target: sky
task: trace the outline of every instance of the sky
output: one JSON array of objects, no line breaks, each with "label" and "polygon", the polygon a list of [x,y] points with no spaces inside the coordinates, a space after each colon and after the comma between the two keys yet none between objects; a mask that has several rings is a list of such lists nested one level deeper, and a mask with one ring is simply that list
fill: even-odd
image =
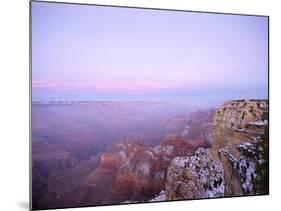
[{"label": "sky", "polygon": [[268,99],[268,21],[267,17],[216,14],[204,13],[124,8],[36,2],[32,2],[32,101],[69,100],[112,100],[185,101],[189,102],[194,101],[221,101],[233,99]]}]

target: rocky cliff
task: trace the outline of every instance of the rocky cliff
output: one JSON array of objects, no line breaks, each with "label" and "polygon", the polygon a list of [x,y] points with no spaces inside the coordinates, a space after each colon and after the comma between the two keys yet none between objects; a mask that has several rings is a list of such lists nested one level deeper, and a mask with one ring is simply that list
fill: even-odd
[{"label": "rocky cliff", "polygon": [[268,165],[265,163],[269,161],[267,156],[268,150],[268,139],[267,135],[268,123],[268,101],[262,100],[240,100],[236,101],[231,101],[227,102],[218,109],[214,117],[212,135],[213,139],[212,152],[213,155],[218,157],[223,164],[225,183],[225,196],[233,196],[259,194],[263,194],[269,192],[265,186],[263,191],[259,186],[261,181],[266,177],[268,178]]},{"label": "rocky cliff", "polygon": [[212,137],[212,145],[211,149],[199,148],[193,156],[178,157],[174,158],[168,169],[165,193],[167,200],[206,198],[212,197],[233,196],[264,194],[268,193],[268,102],[261,100],[239,100],[235,101],[229,101],[225,103],[217,110],[213,120]]},{"label": "rocky cliff", "polygon": [[216,197],[220,197],[224,196],[224,183],[223,168],[221,162],[217,159],[212,158],[211,154],[209,149],[199,148],[194,154],[193,156],[179,157],[174,158],[169,167],[167,172],[166,191],[166,196],[168,200],[193,199],[205,198]]}]

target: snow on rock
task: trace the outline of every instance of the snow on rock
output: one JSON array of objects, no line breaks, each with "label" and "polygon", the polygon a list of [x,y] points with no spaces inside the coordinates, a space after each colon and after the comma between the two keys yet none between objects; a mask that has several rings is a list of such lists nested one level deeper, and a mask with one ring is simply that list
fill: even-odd
[{"label": "snow on rock", "polygon": [[149,202],[162,201],[166,201],[166,195],[164,190],[162,190],[156,197],[150,200],[149,201]]},{"label": "snow on rock", "polygon": [[259,120],[255,122],[252,122],[249,124],[261,126],[268,125],[268,121],[266,120]]},{"label": "snow on rock", "polygon": [[165,174],[164,171],[157,171],[156,173],[155,171],[154,177],[157,178],[164,179],[165,178]]},{"label": "snow on rock", "polygon": [[156,159],[157,159],[153,152],[154,151],[146,150],[145,153],[148,154],[151,158],[155,160]]},{"label": "snow on rock", "polygon": [[260,165],[266,161],[262,158],[262,153],[264,150],[261,146],[260,144],[262,141],[261,137],[253,137],[252,143],[248,141],[242,142],[236,146],[236,149],[240,152],[235,154],[229,150],[223,148],[218,151],[223,154],[230,162],[232,166],[233,172],[237,172],[234,174],[237,175],[240,181],[243,193],[248,195],[252,195],[255,194],[255,189],[254,184],[257,177],[257,174],[256,169],[258,165]]},{"label": "snow on rock", "polygon": [[170,145],[162,146],[159,145],[155,147],[151,150],[153,150],[155,154],[159,155],[160,154],[164,154],[169,156],[170,154],[171,156],[174,150],[174,146]]},{"label": "snow on rock", "polygon": [[124,168],[128,170],[132,170],[133,166],[132,167],[131,162],[129,158],[125,160],[123,164],[120,168],[120,169],[124,169]]},{"label": "snow on rock", "polygon": [[140,203],[139,201],[135,201],[127,200],[120,203],[123,204],[127,204]]},{"label": "snow on rock", "polygon": [[213,159],[210,153],[210,149],[198,148],[193,156],[182,157],[178,157],[174,158],[168,170],[167,180],[166,185],[166,194],[168,200],[181,199],[207,198],[218,197],[224,197],[224,181],[223,168],[221,162],[217,159]]},{"label": "snow on rock", "polygon": [[119,152],[119,154],[123,162],[126,160],[126,155],[125,150],[124,152],[123,150]]},{"label": "snow on rock", "polygon": [[[236,171],[240,177],[241,178],[241,182],[242,188],[244,193],[249,194],[253,194],[254,192],[253,184],[254,180],[256,177],[255,168],[256,170],[256,164],[249,159],[243,156],[237,157],[236,157],[229,152],[221,150],[221,152],[225,153],[225,155],[227,155],[229,160],[232,164],[234,171]],[[245,145],[242,146],[245,147]]]},{"label": "snow on rock", "polygon": [[143,174],[144,176],[148,176],[150,173],[150,164],[147,162],[142,162],[138,164],[137,165],[137,170]]}]

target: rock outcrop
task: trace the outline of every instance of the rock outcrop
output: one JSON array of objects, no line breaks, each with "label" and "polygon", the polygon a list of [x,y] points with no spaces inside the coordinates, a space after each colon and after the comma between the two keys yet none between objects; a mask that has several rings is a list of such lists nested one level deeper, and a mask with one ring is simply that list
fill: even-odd
[{"label": "rock outcrop", "polygon": [[223,165],[225,185],[225,196],[236,196],[258,194],[266,193],[269,190],[258,190],[257,181],[268,175],[268,166],[261,170],[264,172],[258,172],[264,162],[268,162],[268,158],[266,156],[266,152],[268,152],[268,140],[266,132],[268,125],[268,102],[264,100],[239,100],[227,102],[218,109],[214,117],[212,135],[213,142],[211,151],[213,155],[219,158]]},{"label": "rock outcrop", "polygon": [[268,102],[264,100],[238,100],[236,101],[230,101],[225,103],[217,110],[213,120],[212,137],[212,146],[210,149],[200,148],[191,156],[179,157],[175,157],[168,168],[165,189],[166,200],[191,199],[230,196],[237,196],[269,193],[268,192]]},{"label": "rock outcrop", "polygon": [[169,167],[167,173],[166,189],[165,189],[167,200],[195,199],[215,197],[220,197],[224,196],[224,181],[223,170],[221,162],[217,159],[212,157],[209,149],[199,148],[193,156],[179,157],[174,158]]},{"label": "rock outcrop", "polygon": [[127,141],[117,144],[113,151],[120,159],[122,164],[118,168],[115,181],[114,190],[112,194],[112,198],[125,201],[125,199],[131,201],[145,201],[151,198],[165,188],[166,174],[167,169],[172,159],[177,156],[192,154],[195,150],[188,143],[173,136],[169,136],[160,143],[160,144],[154,147],[150,147],[131,141]]}]

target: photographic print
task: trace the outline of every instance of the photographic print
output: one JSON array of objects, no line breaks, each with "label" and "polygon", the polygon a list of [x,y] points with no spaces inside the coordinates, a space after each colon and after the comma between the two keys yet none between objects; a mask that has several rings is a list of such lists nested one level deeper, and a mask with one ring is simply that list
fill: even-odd
[{"label": "photographic print", "polygon": [[124,204],[246,196],[265,195],[269,194],[269,129],[268,34],[269,16],[231,14],[97,5],[30,1],[31,81],[31,153],[30,157],[31,203],[32,209],[43,209]]}]

